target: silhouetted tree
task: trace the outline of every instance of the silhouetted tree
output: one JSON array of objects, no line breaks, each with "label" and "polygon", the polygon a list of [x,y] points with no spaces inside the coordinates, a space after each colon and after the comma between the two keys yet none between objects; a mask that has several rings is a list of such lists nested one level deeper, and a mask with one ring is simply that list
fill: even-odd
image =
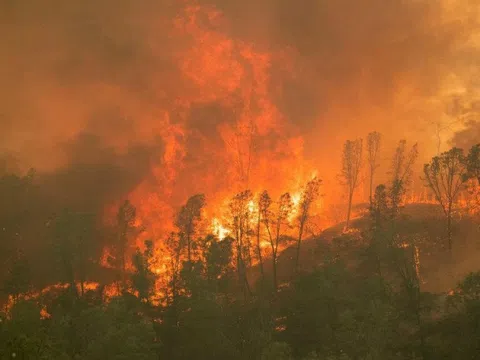
[{"label": "silhouetted tree", "polygon": [[377,167],[378,169],[379,154],[381,143],[381,134],[377,132],[372,132],[368,134],[367,141],[367,148],[369,171],[369,198],[370,206],[372,205],[373,197],[374,181],[374,177]]},{"label": "silhouetted tree", "polygon": [[466,178],[466,173],[467,169],[466,160],[462,149],[456,148],[452,148],[451,150],[433,158],[430,163],[424,165],[424,171],[425,181],[427,185],[433,192],[437,201],[440,205],[447,219],[447,229],[448,249],[452,250],[452,217],[455,205]]},{"label": "silhouetted tree", "polygon": [[28,261],[22,251],[18,251],[16,255],[11,259],[9,268],[6,274],[6,278],[3,285],[4,290],[8,295],[12,296],[13,304],[17,303],[18,300],[21,295],[26,294],[31,290],[31,269],[29,265]]},{"label": "silhouetted tree", "polygon": [[340,175],[343,183],[347,189],[348,203],[347,216],[345,230],[349,230],[351,211],[354,193],[359,184],[359,176],[362,165],[362,154],[363,150],[362,139],[355,140],[347,140],[344,145],[342,159],[342,170]]},{"label": "silhouetted tree", "polygon": [[470,150],[468,155],[466,159],[467,163],[467,177],[470,178],[477,180],[477,185],[480,185],[480,144],[478,144],[473,146]]},{"label": "silhouetted tree", "polygon": [[184,242],[187,248],[187,260],[190,264],[192,261],[192,248],[195,248],[194,237],[198,221],[201,219],[201,212],[205,205],[205,196],[202,194],[198,194],[189,198],[187,202],[180,210],[177,215],[175,220],[175,224],[180,232],[180,236],[185,238]]},{"label": "silhouetted tree", "polygon": [[288,219],[293,207],[293,203],[290,194],[286,193],[281,196],[277,203],[277,208],[275,212],[269,211],[271,202],[270,198],[266,192],[262,193],[261,208],[263,212],[263,216],[265,227],[266,227],[272,252],[272,259],[273,281],[274,289],[278,290],[277,268],[278,254],[278,250],[282,237],[282,225],[286,225],[288,223]]},{"label": "silhouetted tree", "polygon": [[172,232],[165,241],[165,245],[168,251],[169,255],[170,271],[171,299],[171,303],[175,312],[177,307],[180,276],[181,264],[182,263],[181,259],[184,246],[182,242],[182,238],[176,233]]},{"label": "silhouetted tree", "polygon": [[239,281],[244,291],[245,295],[251,292],[246,272],[247,268],[246,259],[249,246],[247,243],[249,241],[250,225],[250,206],[253,196],[250,190],[246,190],[234,196],[229,205],[232,222],[233,236],[235,240],[237,272],[238,273]]},{"label": "silhouetted tree", "polygon": [[25,176],[20,176],[13,174],[1,174],[0,179],[0,263],[4,262],[10,257],[14,257],[19,248],[23,246],[22,242],[24,242],[30,228],[27,224],[32,217],[32,199],[35,192],[35,188],[34,184],[35,174],[34,170],[30,170]]},{"label": "silhouetted tree", "polygon": [[407,154],[406,140],[401,140],[396,149],[392,160],[391,171],[391,182],[389,188],[389,192],[390,206],[392,221],[396,220],[403,197],[407,190],[407,187],[410,183],[413,167],[418,156],[418,147],[415,143]]},{"label": "silhouetted tree", "polygon": [[266,222],[265,216],[269,216],[269,208],[271,204],[271,200],[269,195],[266,190],[261,193],[258,199],[257,206],[258,207],[257,212],[257,224],[256,239],[257,255],[259,262],[259,264],[262,280],[263,281],[265,277],[261,245],[261,224]]},{"label": "silhouetted tree", "polygon": [[220,289],[225,290],[232,269],[231,268],[233,253],[232,244],[234,239],[227,237],[221,240],[212,235],[206,237],[204,242],[206,246],[204,257],[205,256],[206,269],[207,279],[210,284],[214,284],[213,288],[217,293]]},{"label": "silhouetted tree", "polygon": [[77,292],[76,283],[78,281],[80,285],[81,296],[84,292],[84,286],[87,276],[88,269],[96,250],[94,239],[94,218],[93,214],[77,213],[66,208],[56,219],[54,231],[54,248],[61,265],[62,273],[65,277],[65,279],[70,285],[71,290],[75,293]]},{"label": "silhouetted tree", "polygon": [[148,302],[152,294],[155,283],[155,274],[151,271],[150,267],[154,254],[154,248],[153,243],[150,239],[144,242],[145,248],[143,252],[138,248],[137,248],[132,260],[133,265],[135,270],[132,276],[132,280],[133,288],[138,291],[138,295],[139,299],[145,302]]},{"label": "silhouetted tree", "polygon": [[129,236],[133,231],[135,223],[136,217],[136,209],[127,199],[120,207],[117,213],[117,232],[116,253],[116,258],[119,265],[119,269],[121,273],[122,283],[124,290],[126,287],[126,265],[127,255],[129,243]]},{"label": "silhouetted tree", "polygon": [[301,199],[299,204],[297,220],[298,226],[298,234],[296,250],[295,273],[297,273],[299,268],[300,252],[301,245],[306,225],[311,215],[311,210],[314,203],[320,195],[319,191],[320,191],[321,180],[315,177],[307,183],[301,195]]}]

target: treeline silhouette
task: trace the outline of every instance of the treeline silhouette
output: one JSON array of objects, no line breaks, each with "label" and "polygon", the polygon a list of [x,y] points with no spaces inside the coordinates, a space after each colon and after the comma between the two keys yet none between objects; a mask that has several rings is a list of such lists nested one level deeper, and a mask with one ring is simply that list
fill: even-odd
[{"label": "treeline silhouette", "polygon": [[[435,267],[444,270],[445,278],[455,266],[455,245],[461,234],[459,224],[474,223],[476,207],[464,207],[459,201],[461,194],[467,194],[471,204],[477,204],[480,181],[480,145],[474,146],[467,152],[454,148],[433,158],[424,168],[423,178],[444,216],[432,220],[442,236],[434,236],[420,228],[404,203],[417,153],[416,145],[409,150],[404,141],[400,142],[392,160],[389,182],[374,187],[381,136],[372,132],[367,139],[367,163],[370,187],[368,215],[360,219],[351,218],[352,204],[363,162],[362,140],[346,141],[344,148],[340,178],[346,189],[348,206],[345,224],[327,241],[323,237],[308,238],[307,231],[314,204],[320,197],[321,180],[315,177],[306,183],[296,205],[288,192],[273,200],[267,190],[257,196],[248,189],[233,196],[229,204],[229,234],[224,238],[206,233],[202,226],[205,195],[195,194],[179,209],[174,220],[175,230],[159,245],[147,239],[142,247],[132,249],[140,232],[135,207],[127,200],[119,206],[114,224],[106,225],[96,213],[71,208],[58,209],[41,190],[33,170],[23,176],[4,173],[0,179],[0,251],[3,304],[0,322],[0,358],[5,359],[242,359],[343,359],[477,359],[480,353],[480,272],[470,273],[453,288],[438,292],[427,291],[424,282],[422,259],[434,251]],[[315,263],[306,265],[303,243],[313,244]],[[420,209],[431,213],[433,206]]]}]

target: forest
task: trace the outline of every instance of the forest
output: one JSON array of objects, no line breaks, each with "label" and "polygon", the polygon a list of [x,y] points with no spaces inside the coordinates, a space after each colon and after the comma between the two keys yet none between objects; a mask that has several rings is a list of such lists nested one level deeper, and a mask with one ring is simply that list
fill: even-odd
[{"label": "forest", "polygon": [[[211,227],[204,209],[209,200],[204,194],[194,194],[177,210],[172,222],[172,231],[159,240],[143,236],[146,230],[139,226],[137,208],[127,199],[119,199],[112,221],[106,222],[98,205],[96,211],[86,211],[81,207],[65,207],[54,185],[58,179],[47,181],[32,170],[22,175],[3,165],[0,180],[0,287],[1,291],[0,336],[0,359],[119,360],[255,359],[264,360],[349,360],[478,359],[480,355],[480,270],[479,266],[480,144],[467,149],[452,148],[431,158],[418,174],[418,148],[402,140],[391,155],[385,183],[377,181],[382,135],[372,131],[365,140],[355,139],[344,142],[338,177],[346,199],[343,221],[318,231],[310,231],[316,220],[314,208],[328,190],[321,181],[321,171],[305,183],[299,197],[287,192],[275,198],[268,190],[260,192],[245,189],[229,197],[225,223]],[[420,179],[427,195],[425,199],[409,197],[413,179]],[[368,187],[368,202],[359,201],[357,194],[361,183]],[[94,191],[86,202],[97,204]]]}]

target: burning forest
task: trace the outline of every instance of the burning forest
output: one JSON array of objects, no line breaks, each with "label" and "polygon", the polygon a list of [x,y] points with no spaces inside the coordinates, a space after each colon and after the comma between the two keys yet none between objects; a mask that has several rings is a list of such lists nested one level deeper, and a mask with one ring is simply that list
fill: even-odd
[{"label": "burning forest", "polygon": [[0,344],[0,359],[319,359],[471,359],[479,356],[480,212],[480,7],[474,0],[365,0],[319,0],[302,3],[282,0],[104,0],[73,2],[54,0],[0,0]]}]

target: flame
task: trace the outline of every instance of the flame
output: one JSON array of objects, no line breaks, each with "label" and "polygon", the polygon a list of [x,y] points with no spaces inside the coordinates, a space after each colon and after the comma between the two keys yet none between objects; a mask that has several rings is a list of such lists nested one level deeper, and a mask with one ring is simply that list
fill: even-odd
[{"label": "flame", "polygon": [[225,239],[231,232],[231,230],[223,226],[219,219],[213,217],[212,222],[211,229],[213,234],[215,235],[221,240]]}]

